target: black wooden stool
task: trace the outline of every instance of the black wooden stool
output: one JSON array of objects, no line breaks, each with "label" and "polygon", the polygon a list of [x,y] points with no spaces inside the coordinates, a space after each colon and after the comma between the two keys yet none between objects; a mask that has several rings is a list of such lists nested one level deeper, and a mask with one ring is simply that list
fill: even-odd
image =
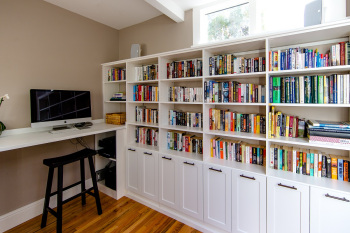
[{"label": "black wooden stool", "polygon": [[[67,155],[59,157],[47,159],[43,159],[43,164],[49,166],[49,171],[46,190],[43,212],[41,226],[43,229],[46,225],[48,211],[57,218],[57,233],[62,233],[62,205],[80,196],[82,197],[82,205],[86,205],[86,199],[85,194],[87,193],[95,197],[98,214],[101,215],[102,211],[96,177],[92,156],[96,155],[96,151],[91,149],[83,149],[83,150]],[[63,188],[63,166],[77,161],[80,161],[80,167],[81,181],[78,182]],[[90,169],[93,187],[85,190],[85,176],[84,159],[88,158]],[[81,193],[74,196],[63,201],[62,199],[63,195],[63,191],[73,187],[80,184],[81,184]],[[57,166],[58,172],[57,191],[52,193],[51,192],[52,183],[54,170]],[[57,212],[49,207],[50,197],[57,194]],[[92,189],[94,192],[92,193]]]}]

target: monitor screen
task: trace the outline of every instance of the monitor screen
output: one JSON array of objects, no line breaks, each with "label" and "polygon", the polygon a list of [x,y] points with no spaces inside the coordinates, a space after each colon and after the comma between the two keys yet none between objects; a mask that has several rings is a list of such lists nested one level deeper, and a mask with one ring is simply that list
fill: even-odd
[{"label": "monitor screen", "polygon": [[31,127],[37,127],[52,126],[72,124],[87,121],[91,121],[91,110],[90,91],[58,90],[30,89],[31,111]]}]

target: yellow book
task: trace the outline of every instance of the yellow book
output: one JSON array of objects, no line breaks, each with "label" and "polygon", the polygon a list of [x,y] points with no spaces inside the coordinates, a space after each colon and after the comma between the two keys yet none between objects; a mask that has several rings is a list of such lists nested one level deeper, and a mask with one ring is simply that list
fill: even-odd
[{"label": "yellow book", "polygon": [[256,119],[257,117],[256,124],[256,133],[259,134],[260,134],[260,115],[257,115]]},{"label": "yellow book", "polygon": [[330,155],[331,157],[331,178],[337,180],[338,178],[338,160],[336,156],[332,155]]},{"label": "yellow book", "polygon": [[269,112],[268,119],[268,127],[269,125],[268,130],[268,138],[272,138],[272,131],[271,133],[272,129],[272,123],[271,125],[272,122],[271,117],[272,119],[271,114],[271,112]]},{"label": "yellow book", "polygon": [[286,117],[286,124],[285,133],[285,137],[289,137],[289,127],[290,117],[288,114]]}]

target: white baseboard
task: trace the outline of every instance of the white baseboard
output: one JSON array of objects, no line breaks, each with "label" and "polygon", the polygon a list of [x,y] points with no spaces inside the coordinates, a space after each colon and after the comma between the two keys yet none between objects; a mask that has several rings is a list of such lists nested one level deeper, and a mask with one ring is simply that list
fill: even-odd
[{"label": "white baseboard", "polygon": [[205,233],[227,233],[227,232],[212,226],[204,222],[186,215],[182,213],[160,204],[149,200],[137,194],[131,193],[132,192],[127,192],[126,196],[129,198],[134,200],[147,206],[148,207],[157,211],[172,218],[189,226]]},{"label": "white baseboard", "polygon": [[[44,198],[27,205],[8,213],[4,215],[0,216],[0,232],[3,232],[8,230],[35,217],[41,214],[42,214],[44,202]],[[63,194],[63,200],[64,200],[73,196],[79,193],[80,193],[80,185],[79,185],[65,191]],[[54,209],[57,205],[57,199],[56,195],[50,198],[50,207]],[[86,189],[92,187],[92,182],[91,178],[87,180],[86,181]]]}]

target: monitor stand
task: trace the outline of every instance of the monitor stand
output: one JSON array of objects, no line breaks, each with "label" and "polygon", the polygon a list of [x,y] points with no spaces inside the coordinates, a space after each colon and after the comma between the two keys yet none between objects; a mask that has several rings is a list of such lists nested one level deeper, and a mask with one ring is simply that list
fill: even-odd
[{"label": "monitor stand", "polygon": [[53,129],[49,132],[54,134],[57,133],[63,132],[65,131],[69,131],[73,129],[74,129],[73,125],[63,125],[61,126],[53,127]]}]

